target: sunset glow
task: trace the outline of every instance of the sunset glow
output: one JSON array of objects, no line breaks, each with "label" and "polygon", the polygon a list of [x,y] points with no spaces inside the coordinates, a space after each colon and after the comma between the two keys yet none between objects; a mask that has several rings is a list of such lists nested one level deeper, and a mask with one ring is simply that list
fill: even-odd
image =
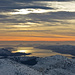
[{"label": "sunset glow", "polygon": [[[10,5],[9,3],[8,5],[9,1],[7,2],[6,0],[7,4],[4,2],[5,3],[1,6],[0,7],[1,11],[0,12],[0,41],[75,41],[75,2],[74,0],[70,1],[33,1],[35,0],[31,1],[19,2],[12,1],[10,0]],[[12,5],[13,3],[13,7]]]}]

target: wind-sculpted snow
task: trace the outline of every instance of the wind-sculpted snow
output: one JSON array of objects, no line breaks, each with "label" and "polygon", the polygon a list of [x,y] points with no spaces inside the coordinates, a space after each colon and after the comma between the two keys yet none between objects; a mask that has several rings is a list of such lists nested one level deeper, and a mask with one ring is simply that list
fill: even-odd
[{"label": "wind-sculpted snow", "polygon": [[2,48],[1,50],[0,48],[0,56],[6,56],[11,55],[11,52],[6,49]]},{"label": "wind-sculpted snow", "polygon": [[15,56],[8,56],[9,59],[13,60],[26,65],[31,65],[31,66],[36,64],[37,63],[36,59],[39,57],[31,57],[23,56],[25,57]]}]

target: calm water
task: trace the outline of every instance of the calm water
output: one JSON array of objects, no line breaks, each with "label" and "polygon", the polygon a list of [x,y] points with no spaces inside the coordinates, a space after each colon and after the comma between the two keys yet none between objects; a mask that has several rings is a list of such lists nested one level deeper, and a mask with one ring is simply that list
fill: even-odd
[{"label": "calm water", "polygon": [[35,42],[31,41],[33,42],[28,41],[30,42],[24,41],[14,41],[16,42],[12,41],[9,42],[7,41],[2,42],[4,41],[0,41],[0,47],[13,47],[17,50],[15,51],[11,51],[14,52],[21,52],[25,53],[23,52],[27,53],[31,53],[31,55],[26,55],[28,56],[32,56],[43,57],[55,55],[63,55],[68,57],[72,57],[72,55],[68,54],[62,54],[54,52],[52,52],[52,50],[39,49],[35,48],[34,47],[42,45],[75,45],[75,41],[66,41],[68,42],[64,41],[62,42],[58,41],[58,42],[55,41],[51,42],[53,41],[47,42],[42,42],[44,41],[40,42],[35,41],[37,42]]},{"label": "calm water", "polygon": [[39,49],[32,47],[15,47],[16,49],[16,51],[12,51],[12,53],[18,52],[27,53],[31,53],[31,55],[27,55],[27,56],[31,56],[44,57],[56,55],[63,55],[68,57],[72,57],[72,55],[68,54],[62,54],[54,52],[51,50]]},{"label": "calm water", "polygon": [[75,41],[0,41],[0,46],[4,45],[7,46],[11,45],[15,46],[21,44],[25,45],[26,47],[29,46],[27,47],[34,45],[42,45],[40,44],[47,45],[75,45]]}]

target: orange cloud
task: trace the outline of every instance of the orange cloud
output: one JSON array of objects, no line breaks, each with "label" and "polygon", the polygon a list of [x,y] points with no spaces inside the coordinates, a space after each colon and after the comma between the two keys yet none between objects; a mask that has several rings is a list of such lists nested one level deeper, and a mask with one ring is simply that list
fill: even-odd
[{"label": "orange cloud", "polygon": [[0,41],[75,41],[75,38],[48,38],[36,37],[17,37],[5,36],[1,36],[0,39]]}]

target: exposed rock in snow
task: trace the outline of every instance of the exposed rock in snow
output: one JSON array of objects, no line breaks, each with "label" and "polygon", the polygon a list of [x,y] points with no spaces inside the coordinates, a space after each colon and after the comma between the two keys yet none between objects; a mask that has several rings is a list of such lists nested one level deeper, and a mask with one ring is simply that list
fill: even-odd
[{"label": "exposed rock in snow", "polygon": [[15,56],[8,56],[9,59],[19,62],[26,65],[33,65],[37,64],[37,63],[36,59],[39,57],[31,57],[23,56],[25,57]]},{"label": "exposed rock in snow", "polygon": [[0,50],[0,56],[6,56],[11,55],[11,52],[4,48],[3,48],[1,49]]}]

